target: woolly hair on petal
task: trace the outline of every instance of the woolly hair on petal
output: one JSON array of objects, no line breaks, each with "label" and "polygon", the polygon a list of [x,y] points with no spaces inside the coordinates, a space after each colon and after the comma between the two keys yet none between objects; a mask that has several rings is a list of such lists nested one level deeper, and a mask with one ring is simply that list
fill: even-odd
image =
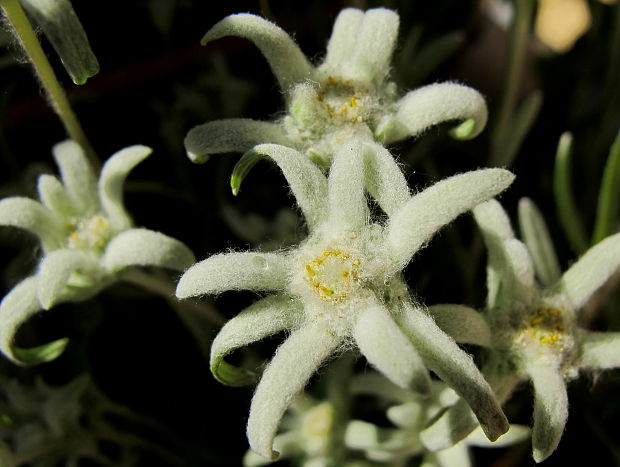
[{"label": "woolly hair on petal", "polygon": [[63,247],[66,240],[66,235],[64,227],[61,222],[53,212],[39,203],[28,198],[17,197],[0,200],[0,225],[16,227],[27,230],[39,237],[45,251],[49,251]]},{"label": "woolly hair on petal", "polygon": [[530,377],[534,387],[534,409],[532,439],[533,457],[537,463],[541,462],[551,455],[559,443],[568,417],[568,400],[565,381],[557,369],[543,361],[528,361],[526,370]]},{"label": "woolly hair on petal", "polygon": [[54,176],[44,174],[39,177],[37,185],[39,197],[41,204],[46,207],[59,216],[65,218],[79,216],[79,213],[67,192],[63,184]]},{"label": "woolly hair on petal", "polygon": [[392,56],[395,46],[398,33],[399,17],[397,13],[391,10],[383,8],[377,8],[366,11],[356,37],[355,48],[348,62],[351,70],[347,70],[346,61],[344,78],[366,83],[370,82],[377,86],[382,83],[389,71]]},{"label": "woolly hair on petal", "polygon": [[465,343],[478,345],[488,347],[491,345],[491,330],[482,313],[465,305],[451,304],[439,304],[428,307],[428,310],[433,319],[440,329],[459,343]]},{"label": "woolly hair on petal", "polygon": [[574,264],[563,274],[555,291],[567,298],[575,309],[582,307],[593,294],[620,268],[620,234],[615,234],[603,240],[591,248]]},{"label": "woolly hair on petal", "polygon": [[388,311],[376,301],[372,299],[360,313],[353,328],[352,333],[354,339],[361,352],[372,365],[389,379],[400,387],[410,389],[423,394],[431,394],[431,382],[429,373],[416,349],[392,319]]},{"label": "woolly hair on petal", "polygon": [[278,291],[283,291],[288,283],[288,259],[284,254],[243,252],[214,255],[190,267],[180,279],[176,291],[176,296],[181,299],[199,295],[216,294],[231,290]]},{"label": "woolly hair on petal", "polygon": [[383,211],[389,216],[393,215],[397,211],[409,200],[410,196],[408,184],[402,171],[388,150],[376,143],[364,142],[365,150],[366,167],[365,186],[369,193],[377,202]]},{"label": "woolly hair on petal", "polygon": [[237,194],[241,183],[251,168],[261,159],[266,157],[270,158],[280,167],[297,202],[303,213],[309,228],[312,231],[321,222],[325,220],[327,208],[327,180],[318,167],[314,164],[304,155],[296,150],[279,145],[271,144],[263,144],[257,146],[243,156],[235,166],[231,178],[231,186],[233,190],[233,194]]},{"label": "woolly hair on petal", "polygon": [[258,16],[243,13],[228,16],[217,23],[205,34],[201,41],[202,46],[216,39],[228,36],[236,36],[250,40],[258,47],[268,62],[283,91],[287,91],[291,85],[301,82],[310,77],[313,69],[310,63],[290,36],[278,26]]},{"label": "woolly hair on petal", "polygon": [[334,227],[338,232],[358,232],[366,223],[368,215],[368,208],[364,190],[365,180],[365,173],[363,156],[365,147],[357,139],[353,138],[340,146],[334,156],[328,180],[328,197],[329,225]]},{"label": "woolly hair on petal", "polygon": [[99,181],[99,196],[103,207],[113,231],[118,232],[132,227],[132,221],[123,204],[123,184],[130,171],[138,164],[151,154],[152,150],[148,147],[140,145],[135,145],[123,149],[115,153],[107,160],[102,169]]},{"label": "woolly hair on petal", "polygon": [[453,339],[446,335],[424,311],[406,303],[405,311],[398,316],[398,322],[405,333],[411,340],[429,368],[433,371],[468,403],[478,419],[488,438],[493,441],[506,432],[509,428],[509,424],[493,391],[476,366],[471,356],[460,349]]},{"label": "woolly hair on petal", "polygon": [[504,191],[514,180],[514,175],[508,171],[501,169],[483,169],[449,177],[435,184],[414,196],[392,216],[386,230],[386,252],[392,261],[394,270],[400,270],[411,258],[437,231],[463,213]]},{"label": "woolly hair on petal", "polygon": [[69,249],[60,249],[49,253],[43,259],[39,267],[38,278],[38,297],[43,309],[49,309],[58,303],[64,301],[78,301],[85,300],[93,296],[106,286],[111,280],[97,260],[82,251]]},{"label": "woolly hair on petal", "polygon": [[241,386],[252,384],[256,378],[256,373],[232,365],[225,361],[225,357],[236,349],[278,333],[295,327],[303,321],[303,313],[302,304],[285,295],[274,295],[259,300],[228,321],[222,328],[215,338],[211,346],[210,367],[212,373],[218,381],[231,386]]},{"label": "woolly hair on petal", "polygon": [[318,71],[330,76],[337,75],[344,64],[348,62],[351,58],[351,51],[355,49],[359,36],[359,31],[365,15],[363,11],[353,8],[346,8],[339,13],[334,24],[331,36],[328,43],[326,56],[322,64],[318,67]]},{"label": "woolly hair on petal", "polygon": [[280,345],[270,363],[265,370],[252,399],[247,427],[247,434],[251,449],[257,453],[268,459],[275,460],[278,454],[272,447],[274,437],[283,414],[294,398],[304,387],[311,376],[317,369],[342,343],[342,338],[336,336],[331,333],[319,322],[307,324],[295,331]]},{"label": "woolly hair on petal", "polygon": [[53,146],[52,152],[59,167],[63,183],[70,198],[73,204],[79,211],[80,215],[92,215],[99,211],[100,205],[97,190],[97,182],[95,174],[82,148],[75,141],[67,140]]},{"label": "woolly hair on petal", "polygon": [[620,332],[591,332],[579,329],[580,335],[578,339],[579,343],[579,367],[584,369],[597,370],[611,369],[620,367]]},{"label": "woolly hair on petal", "polygon": [[21,325],[25,323],[29,318],[41,310],[41,306],[37,297],[38,281],[37,276],[31,276],[18,284],[6,295],[0,304],[0,351],[8,358],[17,364],[34,365],[54,360],[62,354],[69,340],[64,338],[31,348],[19,348],[14,343],[15,337]]},{"label": "woolly hair on petal", "polygon": [[396,115],[387,119],[377,127],[376,133],[379,139],[386,145],[409,137],[415,136],[435,125],[448,121],[459,120],[463,122],[453,130],[453,136],[459,139],[471,139],[478,135],[485,127],[488,116],[487,107],[483,97],[475,89],[454,83],[437,83],[416,89],[411,91],[398,101]]},{"label": "woolly hair on petal", "polygon": [[102,263],[109,272],[116,272],[129,266],[157,266],[179,271],[183,271],[195,263],[195,258],[191,250],[180,241],[158,232],[140,228],[125,230],[113,238],[108,245],[102,258]]},{"label": "woolly hair on petal", "polygon": [[279,124],[248,119],[225,119],[209,122],[192,128],[185,138],[184,143],[187,154],[191,161],[197,163],[203,163],[207,161],[210,155],[234,152],[243,153],[262,143],[272,143],[290,146],[292,145]]}]

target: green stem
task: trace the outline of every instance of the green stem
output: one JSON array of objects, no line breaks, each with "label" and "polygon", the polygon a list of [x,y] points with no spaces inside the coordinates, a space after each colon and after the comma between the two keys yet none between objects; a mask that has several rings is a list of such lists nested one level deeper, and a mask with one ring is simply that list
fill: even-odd
[{"label": "green stem", "polygon": [[14,34],[18,39],[31,62],[53,108],[60,118],[70,138],[77,142],[84,150],[94,168],[98,169],[100,164],[68,100],[66,95],[42,49],[35,33],[18,0],[0,0],[0,6],[13,29]]},{"label": "green stem", "polygon": [[518,96],[528,40],[530,36],[530,29],[535,7],[535,1],[531,0],[515,0],[515,19],[512,28],[509,55],[502,96],[499,107],[498,115],[495,126],[495,131],[493,141],[493,159],[501,150],[501,146],[506,137],[509,126],[516,104]]},{"label": "green stem", "polygon": [[616,231],[616,226],[618,222],[618,215],[620,208],[618,196],[620,196],[620,132],[619,132],[610,150],[604,171],[603,178],[600,190],[598,204],[595,226],[592,239],[592,244],[595,244]]}]

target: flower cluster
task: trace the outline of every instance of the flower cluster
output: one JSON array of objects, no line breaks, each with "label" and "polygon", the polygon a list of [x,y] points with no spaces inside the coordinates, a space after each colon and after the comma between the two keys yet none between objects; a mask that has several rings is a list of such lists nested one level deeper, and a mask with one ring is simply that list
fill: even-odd
[{"label": "flower cluster", "polygon": [[54,359],[64,350],[68,340],[62,339],[33,348],[22,348],[15,345],[14,340],[20,326],[41,309],[48,309],[61,302],[86,300],[117,279],[120,272],[129,266],[158,266],[182,271],[195,261],[193,253],[181,242],[158,232],[135,227],[122,202],[123,183],[128,173],[152,152],[146,146],[132,146],[115,153],[103,167],[98,181],[81,148],[71,140],[55,145],[53,152],[62,176],[62,184],[55,176],[43,175],[38,179],[39,202],[23,197],[13,197],[0,201],[0,225],[15,226],[29,231],[39,237],[44,255],[35,274],[19,283],[0,303],[0,350],[14,362],[31,364]]}]

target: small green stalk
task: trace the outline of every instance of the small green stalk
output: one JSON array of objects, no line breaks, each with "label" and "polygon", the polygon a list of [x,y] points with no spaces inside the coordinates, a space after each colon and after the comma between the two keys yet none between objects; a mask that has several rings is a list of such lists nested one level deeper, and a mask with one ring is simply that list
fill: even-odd
[{"label": "small green stalk", "polygon": [[498,112],[495,128],[492,158],[496,163],[507,135],[512,117],[516,106],[526,49],[530,33],[531,24],[536,4],[534,0],[515,0],[515,17],[511,32],[511,40],[503,93]]},{"label": "small green stalk", "polygon": [[13,29],[14,34],[18,39],[30,60],[41,83],[46,92],[52,106],[60,118],[70,138],[77,142],[84,150],[94,168],[99,168],[100,164],[69,102],[65,93],[44,53],[33,29],[18,0],[0,0],[0,7]]}]

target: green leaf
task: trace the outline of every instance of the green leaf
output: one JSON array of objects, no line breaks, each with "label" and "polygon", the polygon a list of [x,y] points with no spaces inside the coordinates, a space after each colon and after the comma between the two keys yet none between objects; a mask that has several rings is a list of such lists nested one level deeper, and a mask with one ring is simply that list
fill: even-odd
[{"label": "green leaf", "polygon": [[536,272],[542,283],[545,287],[552,285],[561,277],[561,270],[552,241],[542,215],[534,203],[528,198],[521,198],[518,207],[518,214],[521,233],[532,259]]},{"label": "green leaf", "polygon": [[620,131],[612,144],[610,151],[605,167],[600,190],[595,225],[592,240],[592,244],[596,244],[606,237],[616,232],[619,220],[620,207]]},{"label": "green leaf", "polygon": [[75,84],[84,84],[88,79],[99,72],[99,64],[91,48],[85,32],[69,0],[20,0],[24,8],[34,19],[49,40],[60,57],[63,64]]},{"label": "green leaf", "polygon": [[581,216],[574,199],[574,191],[572,181],[572,165],[571,161],[572,139],[572,135],[567,132],[560,137],[557,149],[553,183],[556,207],[560,223],[569,242],[573,250],[579,254],[586,250],[588,246],[588,242]]}]

